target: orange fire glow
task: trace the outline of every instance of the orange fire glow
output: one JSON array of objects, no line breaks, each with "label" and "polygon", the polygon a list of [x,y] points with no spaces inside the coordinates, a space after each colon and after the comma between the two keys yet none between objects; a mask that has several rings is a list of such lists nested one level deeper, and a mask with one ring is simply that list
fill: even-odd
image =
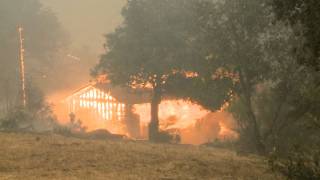
[{"label": "orange fire glow", "polygon": [[[180,134],[182,143],[187,144],[201,144],[218,139],[232,139],[237,138],[237,134],[232,130],[234,127],[234,122],[232,116],[225,112],[221,112],[213,113],[204,109],[200,106],[192,103],[180,100],[163,100],[159,107],[159,112],[160,126],[161,130],[171,132],[176,132]],[[116,103],[115,99],[110,94],[93,90],[88,90],[88,91],[80,95],[79,105],[80,109],[76,114],[76,118],[81,120],[83,125],[90,131],[101,129],[106,129],[113,133],[128,135],[128,132],[125,131],[125,126],[122,121],[113,121],[112,118],[115,112],[118,118],[124,113],[125,105],[120,103]],[[138,105],[134,105],[134,113],[138,115],[140,119],[140,133],[142,138],[147,138],[147,127],[151,118],[150,111],[151,109],[150,104],[140,104]],[[57,101],[57,99],[62,99],[58,96],[51,96],[51,101],[55,102],[54,111],[58,116],[59,121],[64,124],[68,123],[69,120],[67,108],[61,101]],[[90,109],[95,109],[99,117],[95,117]],[[109,100],[107,101],[100,101],[100,99]]]},{"label": "orange fire glow", "polygon": [[[237,138],[237,134],[233,130],[234,122],[232,117],[229,113],[223,112],[218,112],[214,113],[204,109],[200,106],[192,103],[180,100],[175,100],[173,101],[164,101],[160,104],[159,109],[160,128],[164,131],[169,131],[176,130],[180,132],[182,143],[189,144],[201,144],[218,139],[224,140],[227,139],[233,139]],[[140,119],[142,123],[146,126],[150,121],[150,104],[143,104],[141,105],[135,105],[135,112],[140,115]]]}]

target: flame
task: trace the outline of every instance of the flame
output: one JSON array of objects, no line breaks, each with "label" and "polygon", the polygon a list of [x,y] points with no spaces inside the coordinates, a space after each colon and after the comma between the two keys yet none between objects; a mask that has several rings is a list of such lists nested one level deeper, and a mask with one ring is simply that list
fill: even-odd
[{"label": "flame", "polygon": [[[72,105],[71,111],[75,113],[77,119],[81,120],[83,126],[87,127],[87,131],[90,131],[100,129],[106,129],[113,133],[118,134],[126,134],[123,129],[122,120],[126,108],[125,104],[116,102],[116,99],[111,96],[110,93],[106,93],[97,89],[92,89],[80,95],[75,99],[69,100]],[[70,105],[64,100],[68,95],[73,94],[69,91],[62,91],[50,95],[47,100],[52,104],[52,108],[60,123],[66,125],[70,122],[69,113]]]},{"label": "flame", "polygon": [[[107,129],[113,133],[123,134],[123,127],[119,128],[120,123],[124,115],[126,105],[122,103],[118,103],[116,99],[111,96],[110,93],[106,93],[95,88],[79,96],[80,105],[79,107],[83,112],[77,112],[77,115],[86,120],[84,123],[88,128],[90,130],[94,130],[103,128]],[[116,119],[119,123],[116,123]],[[109,127],[108,124],[112,124]],[[92,117],[96,117],[93,119]]]},{"label": "flame", "polygon": [[220,130],[219,134],[219,138],[224,140],[229,139],[236,139],[238,138],[238,134],[225,124],[225,122],[221,121],[223,122],[219,122],[219,125],[221,129]]},{"label": "flame", "polygon": [[[234,121],[232,116],[228,112],[220,111],[215,113],[208,111],[204,109],[200,106],[187,101],[179,100],[168,100],[162,102],[159,106],[160,129],[164,131],[174,132],[179,131],[181,137],[182,143],[189,144],[201,144],[218,139],[226,140],[227,139],[233,139],[237,138],[237,134],[232,130],[234,127]],[[144,126],[146,127],[150,121],[151,117],[150,112],[150,104],[143,104],[134,106],[135,112],[140,115],[140,119]]]},{"label": "flame", "polygon": [[[201,144],[218,139],[233,139],[237,138],[237,134],[231,129],[234,129],[234,122],[232,117],[229,113],[222,111],[216,112],[214,113],[204,109],[200,106],[187,101],[179,100],[164,100],[159,106],[159,110],[160,130],[180,134],[182,143],[187,144]],[[76,116],[89,131],[100,129],[106,129],[112,133],[118,134],[129,135],[128,131],[125,126],[124,122],[120,119],[125,117],[124,116],[126,105],[118,102],[112,97],[110,93],[103,92],[97,89],[90,89],[79,96],[79,103],[80,110],[77,111]],[[150,104],[139,104],[133,106],[134,113],[140,120],[140,134],[141,138],[147,138],[148,127],[151,117],[151,109]],[[58,114],[64,113],[64,117],[62,118],[58,116],[60,121],[64,123],[68,123],[68,113],[65,112],[66,107],[54,108],[54,112]],[[75,104],[78,102],[72,102]],[[115,120],[114,117],[118,117]]]}]

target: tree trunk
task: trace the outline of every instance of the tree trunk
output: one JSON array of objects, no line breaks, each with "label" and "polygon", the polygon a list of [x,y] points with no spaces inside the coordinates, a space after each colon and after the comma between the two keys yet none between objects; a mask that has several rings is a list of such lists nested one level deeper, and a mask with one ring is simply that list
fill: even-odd
[{"label": "tree trunk", "polygon": [[157,141],[157,139],[159,132],[159,119],[158,115],[159,105],[161,101],[161,90],[159,87],[155,87],[153,91],[153,95],[151,103],[151,121],[149,125],[149,140],[152,141]]},{"label": "tree trunk", "polygon": [[259,125],[255,114],[253,110],[251,98],[252,96],[249,85],[248,84],[247,79],[243,72],[240,69],[239,73],[240,79],[240,83],[245,104],[247,107],[247,114],[249,119],[250,127],[249,126],[250,135],[255,147],[255,150],[260,154],[265,154],[266,150],[264,143],[263,143]]},{"label": "tree trunk", "polygon": [[263,154],[262,155],[266,153],[265,145],[263,144],[261,135],[259,126],[258,125],[256,117],[252,109],[251,104],[250,102],[250,107],[247,108],[249,108],[248,113],[249,117],[251,121],[252,126],[251,131],[252,129],[252,134],[256,150],[259,154]]}]

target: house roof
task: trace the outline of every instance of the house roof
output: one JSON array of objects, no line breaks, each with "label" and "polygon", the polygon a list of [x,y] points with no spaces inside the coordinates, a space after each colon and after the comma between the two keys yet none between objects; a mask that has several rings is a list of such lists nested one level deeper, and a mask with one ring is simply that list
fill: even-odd
[{"label": "house roof", "polygon": [[122,103],[131,104],[138,104],[149,103],[151,100],[151,95],[152,97],[151,91],[147,90],[139,89],[134,89],[126,87],[116,86],[112,85],[108,83],[98,83],[94,84],[90,84],[86,86],[79,89],[66,98],[67,100],[77,95],[79,95],[87,91],[92,88],[95,88],[100,90],[101,91],[108,93],[120,102]]}]

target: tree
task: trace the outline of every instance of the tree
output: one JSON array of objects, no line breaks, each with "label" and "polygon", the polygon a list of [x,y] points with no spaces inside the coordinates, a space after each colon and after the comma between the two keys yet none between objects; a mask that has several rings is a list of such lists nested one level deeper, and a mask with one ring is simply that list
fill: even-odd
[{"label": "tree", "polygon": [[[202,32],[195,35],[195,48],[200,47],[198,51],[202,53],[205,58],[200,64],[200,68],[195,70],[206,87],[215,87],[219,90],[205,91],[201,94],[193,93],[188,94],[191,98],[208,97],[207,99],[200,99],[200,104],[207,105],[213,105],[208,103],[218,92],[224,96],[225,100],[230,102],[228,110],[233,113],[240,129],[240,141],[243,140],[252,145],[257,152],[264,153],[274,147],[289,148],[294,142],[286,143],[280,143],[291,138],[295,131],[301,129],[304,122],[316,121],[316,116],[310,117],[319,106],[319,89],[316,85],[316,76],[307,68],[299,66],[296,61],[297,55],[292,53],[293,49],[299,50],[301,46],[301,37],[295,35],[297,29],[286,28],[283,24],[274,24],[273,14],[266,1],[243,1],[220,1],[213,3],[204,2],[203,5],[198,6],[197,15],[199,29],[194,32]],[[304,130],[300,138],[310,137],[311,133]],[[221,93],[226,90],[230,94]],[[231,79],[231,82],[223,79]]]},{"label": "tree", "polygon": [[20,82],[19,77],[19,62],[18,58],[19,46],[18,34],[17,30],[18,26],[23,27],[24,31],[25,53],[27,61],[26,62],[26,72],[29,79],[33,77],[39,77],[35,83],[44,83],[43,78],[44,72],[50,71],[50,68],[55,61],[52,61],[53,57],[65,42],[64,39],[64,33],[56,17],[49,9],[45,9],[38,0],[26,0],[22,1],[18,0],[2,0],[0,3],[0,20],[1,24],[0,33],[0,60],[1,64],[0,69],[0,104],[6,104],[6,112],[10,108],[16,105],[18,100],[17,96]]},{"label": "tree", "polygon": [[[268,79],[270,72],[270,65],[265,59],[260,44],[262,35],[270,24],[270,12],[268,7],[264,1],[246,0],[241,0],[237,1],[221,1],[213,2],[205,1],[198,6],[196,15],[199,20],[196,25],[199,29],[194,32],[202,32],[196,33],[194,45],[202,54],[203,60],[196,71],[207,86],[217,86],[217,91],[203,91],[209,94],[204,97],[213,97],[216,92],[224,95],[226,101],[238,99],[243,105],[246,117],[247,130],[256,150],[262,153],[265,149],[262,139],[261,130],[259,124],[260,122],[254,109],[253,98],[254,93],[258,85]],[[192,98],[196,98],[203,95],[193,93]],[[207,104],[204,98],[201,104]]]},{"label": "tree", "polygon": [[148,88],[152,90],[151,111],[151,122],[149,126],[149,136],[150,140],[157,140],[159,125],[158,112],[158,108],[162,98],[166,95],[165,85],[168,83],[169,77],[184,70],[189,65],[187,56],[189,52],[188,43],[189,38],[185,30],[189,19],[188,13],[189,1],[185,0],[176,0],[172,1],[166,0],[162,1],[154,0],[133,0],[128,2],[127,6],[123,10],[124,23],[116,29],[114,33],[107,35],[107,44],[106,42],[107,52],[102,57],[100,62],[95,69],[96,72],[102,72],[107,74],[113,84],[128,86],[132,88]]},{"label": "tree", "polygon": [[[302,33],[305,38],[304,47],[301,51],[297,52],[302,55],[300,55],[299,59],[301,63],[311,67],[318,71],[320,70],[320,31],[319,33],[320,25],[320,1],[316,0],[307,0],[309,1],[301,0],[273,0],[273,6],[279,20],[286,22],[292,26],[297,27],[302,26],[303,30]],[[300,31],[301,27],[297,29]]]},{"label": "tree", "polygon": [[5,116],[0,118],[0,129],[7,131],[24,131],[43,132],[52,131],[55,126],[58,126],[58,122],[54,116],[50,106],[45,100],[45,97],[41,90],[37,87],[33,86],[34,83],[28,82],[29,86],[27,86],[26,92],[28,100],[25,107],[16,106],[9,109],[4,115]]},{"label": "tree", "polygon": [[[313,92],[313,91],[320,92],[320,30],[320,1],[314,0],[305,1],[295,0],[273,0],[273,7],[278,19],[279,20],[291,26],[295,33],[295,36],[303,36],[302,42],[304,43],[300,46],[294,47],[293,52],[298,58],[297,59],[301,66],[303,66],[299,68],[304,68],[305,65],[308,69],[308,75],[312,77],[313,90],[309,91],[309,93],[305,93],[306,98],[313,99],[313,101],[319,102],[320,100],[319,94]],[[313,118],[316,126],[320,127],[320,116],[317,109],[316,111],[314,107],[311,107],[309,113]]]}]

